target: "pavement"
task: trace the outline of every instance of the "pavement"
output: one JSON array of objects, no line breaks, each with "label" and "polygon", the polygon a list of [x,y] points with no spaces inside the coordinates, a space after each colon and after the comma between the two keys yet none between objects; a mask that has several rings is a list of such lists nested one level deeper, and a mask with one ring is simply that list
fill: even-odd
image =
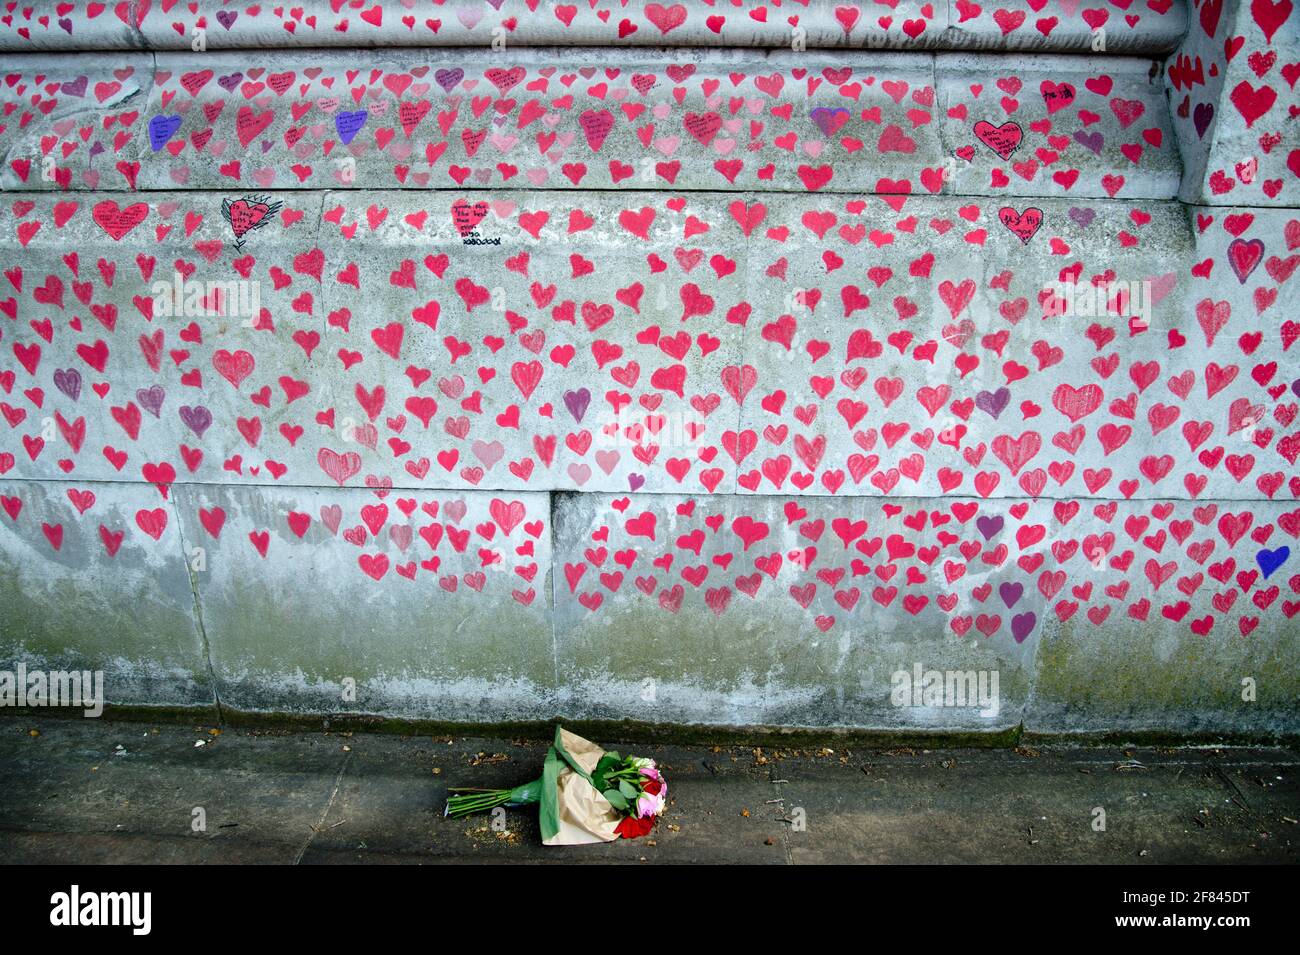
[{"label": "pavement", "polygon": [[1300,755],[1289,748],[1145,748],[1046,746],[975,750],[763,748],[624,744],[601,739],[602,746],[656,758],[670,782],[671,805],[649,838],[596,847],[541,847],[535,809],[508,810],[503,831],[495,831],[488,816],[453,821],[441,815],[447,785],[509,787],[539,776],[546,743],[537,740],[253,730],[195,726],[8,716],[0,719],[0,857],[11,863],[388,863],[615,862],[799,864],[816,863],[1293,863],[1300,860]]}]

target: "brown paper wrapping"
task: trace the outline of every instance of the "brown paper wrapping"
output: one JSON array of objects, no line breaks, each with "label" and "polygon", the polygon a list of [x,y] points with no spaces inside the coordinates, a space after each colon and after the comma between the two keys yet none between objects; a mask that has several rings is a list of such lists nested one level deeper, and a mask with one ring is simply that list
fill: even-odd
[{"label": "brown paper wrapping", "polygon": [[[553,838],[544,840],[545,845],[581,845],[615,841],[618,837],[615,830],[622,817],[598,791],[582,776],[565,766],[558,776],[558,831]],[[588,774],[594,770],[605,751],[596,745],[561,728],[560,735],[564,748]]]}]

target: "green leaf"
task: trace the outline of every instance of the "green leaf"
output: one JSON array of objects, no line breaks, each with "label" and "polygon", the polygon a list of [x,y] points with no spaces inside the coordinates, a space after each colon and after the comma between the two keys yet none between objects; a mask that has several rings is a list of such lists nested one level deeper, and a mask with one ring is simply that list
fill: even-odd
[{"label": "green leaf", "polygon": [[613,789],[608,789],[603,794],[607,801],[616,809],[626,812],[629,807],[628,801],[619,790]]},{"label": "green leaf", "polygon": [[619,791],[629,800],[634,800],[638,798],[640,794],[639,789],[626,780],[620,780],[619,785]]},{"label": "green leaf", "polygon": [[558,791],[558,779],[562,764],[554,746],[550,746],[544,763],[542,784],[540,794],[540,804],[539,815],[541,831],[544,839],[553,839],[559,830]]},{"label": "green leaf", "polygon": [[608,787],[608,775],[617,770],[619,760],[606,753],[599,761],[592,774],[592,781],[598,790],[602,791]]}]

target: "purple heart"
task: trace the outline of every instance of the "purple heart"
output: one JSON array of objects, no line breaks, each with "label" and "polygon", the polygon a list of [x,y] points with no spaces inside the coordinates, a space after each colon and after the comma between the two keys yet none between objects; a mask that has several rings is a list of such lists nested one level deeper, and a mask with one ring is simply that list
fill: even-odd
[{"label": "purple heart", "polygon": [[460,68],[454,68],[450,69],[440,69],[435,72],[435,81],[449,94],[464,77],[464,71]]},{"label": "purple heart", "polygon": [[82,380],[80,373],[74,368],[67,369],[56,369],[53,375],[53,379],[57,388],[70,399],[74,401],[78,399],[81,390]]},{"label": "purple heart", "polygon": [[211,413],[203,406],[192,407],[182,405],[179,409],[180,417],[184,424],[201,438],[204,432],[212,423]]},{"label": "purple heart", "polygon": [[339,136],[345,145],[349,144],[365,124],[369,114],[365,109],[355,111],[346,111],[339,113],[335,116],[334,123]]},{"label": "purple heart", "polygon": [[983,391],[976,395],[975,403],[977,408],[984,411],[996,420],[1007,406],[1010,399],[1010,392],[1008,388],[1002,387],[995,392]]},{"label": "purple heart", "polygon": [[158,385],[154,385],[149,388],[137,390],[136,397],[141,406],[146,410],[153,414],[155,418],[159,418],[165,395],[164,389]]},{"label": "purple heart", "polygon": [[237,11],[219,10],[216,14],[216,19],[225,29],[229,30],[239,15]]},{"label": "purple heart", "polygon": [[233,92],[243,78],[243,73],[238,71],[229,75],[218,78],[218,84],[228,92]]},{"label": "purple heart", "polygon": [[831,136],[848,121],[851,115],[846,108],[834,108],[818,107],[811,111],[810,116],[824,136]]},{"label": "purple heart", "polygon": [[1193,123],[1198,135],[1198,139],[1204,138],[1205,133],[1213,120],[1215,110],[1213,104],[1209,103],[1198,103],[1193,111]]},{"label": "purple heart", "polygon": [[986,540],[990,539],[999,533],[1002,529],[1004,525],[1004,518],[1000,516],[981,516],[977,518],[977,528],[982,533]]},{"label": "purple heart", "polygon": [[1292,383],[1291,389],[1295,393],[1297,397],[1300,397],[1300,377]]},{"label": "purple heart", "polygon": [[641,474],[633,473],[628,476],[629,489],[634,492],[640,489],[645,484],[645,479]]},{"label": "purple heart", "polygon": [[88,82],[87,77],[83,75],[78,77],[74,80],[62,83],[61,89],[64,94],[75,97],[81,97],[85,94]]},{"label": "purple heart", "polygon": [[181,116],[158,115],[151,118],[148,125],[148,135],[153,152],[159,152],[172,137],[182,124],[183,120]]},{"label": "purple heart", "polygon": [[488,3],[495,9],[499,11],[506,0],[487,0]]},{"label": "purple heart", "polygon": [[105,148],[100,140],[96,140],[90,148],[90,156],[96,156],[103,152]]},{"label": "purple heart", "polygon": [[1023,584],[1019,583],[1004,582],[999,587],[999,594],[1005,605],[1009,609],[1013,608],[1019,601],[1023,595],[1024,589]]},{"label": "purple heart", "polygon": [[1100,155],[1104,144],[1104,137],[1099,131],[1091,131],[1077,130],[1073,138],[1087,149],[1096,155]]},{"label": "purple heart", "polygon": [[1037,621],[1036,614],[1031,611],[1013,616],[1011,624],[1012,633],[1017,643],[1022,643],[1033,630]]},{"label": "purple heart", "polygon": [[590,403],[591,395],[589,390],[585,387],[572,391],[566,391],[563,396],[565,404],[576,422],[581,423]]},{"label": "purple heart", "polygon": [[1069,217],[1082,228],[1087,228],[1093,221],[1096,215],[1095,210],[1086,208],[1072,207],[1068,213]]},{"label": "purple heart", "polygon": [[73,25],[71,20],[67,18],[62,18],[58,20],[58,25],[66,32],[71,35],[73,31]]},{"label": "purple heart", "polygon": [[1244,285],[1252,272],[1264,258],[1265,248],[1263,241],[1257,238],[1249,240],[1237,238],[1230,243],[1227,250],[1229,263],[1240,282]]}]

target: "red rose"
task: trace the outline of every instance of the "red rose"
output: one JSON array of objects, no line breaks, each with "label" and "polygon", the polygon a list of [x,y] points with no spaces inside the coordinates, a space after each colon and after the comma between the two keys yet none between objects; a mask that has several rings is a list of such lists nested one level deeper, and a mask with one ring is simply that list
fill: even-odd
[{"label": "red rose", "polygon": [[623,838],[631,839],[643,836],[650,832],[654,824],[654,817],[639,818],[624,817],[616,827],[616,832]]},{"label": "red rose", "polygon": [[658,795],[662,789],[662,784],[660,780],[647,778],[644,782],[642,787],[645,792],[654,795]]}]

